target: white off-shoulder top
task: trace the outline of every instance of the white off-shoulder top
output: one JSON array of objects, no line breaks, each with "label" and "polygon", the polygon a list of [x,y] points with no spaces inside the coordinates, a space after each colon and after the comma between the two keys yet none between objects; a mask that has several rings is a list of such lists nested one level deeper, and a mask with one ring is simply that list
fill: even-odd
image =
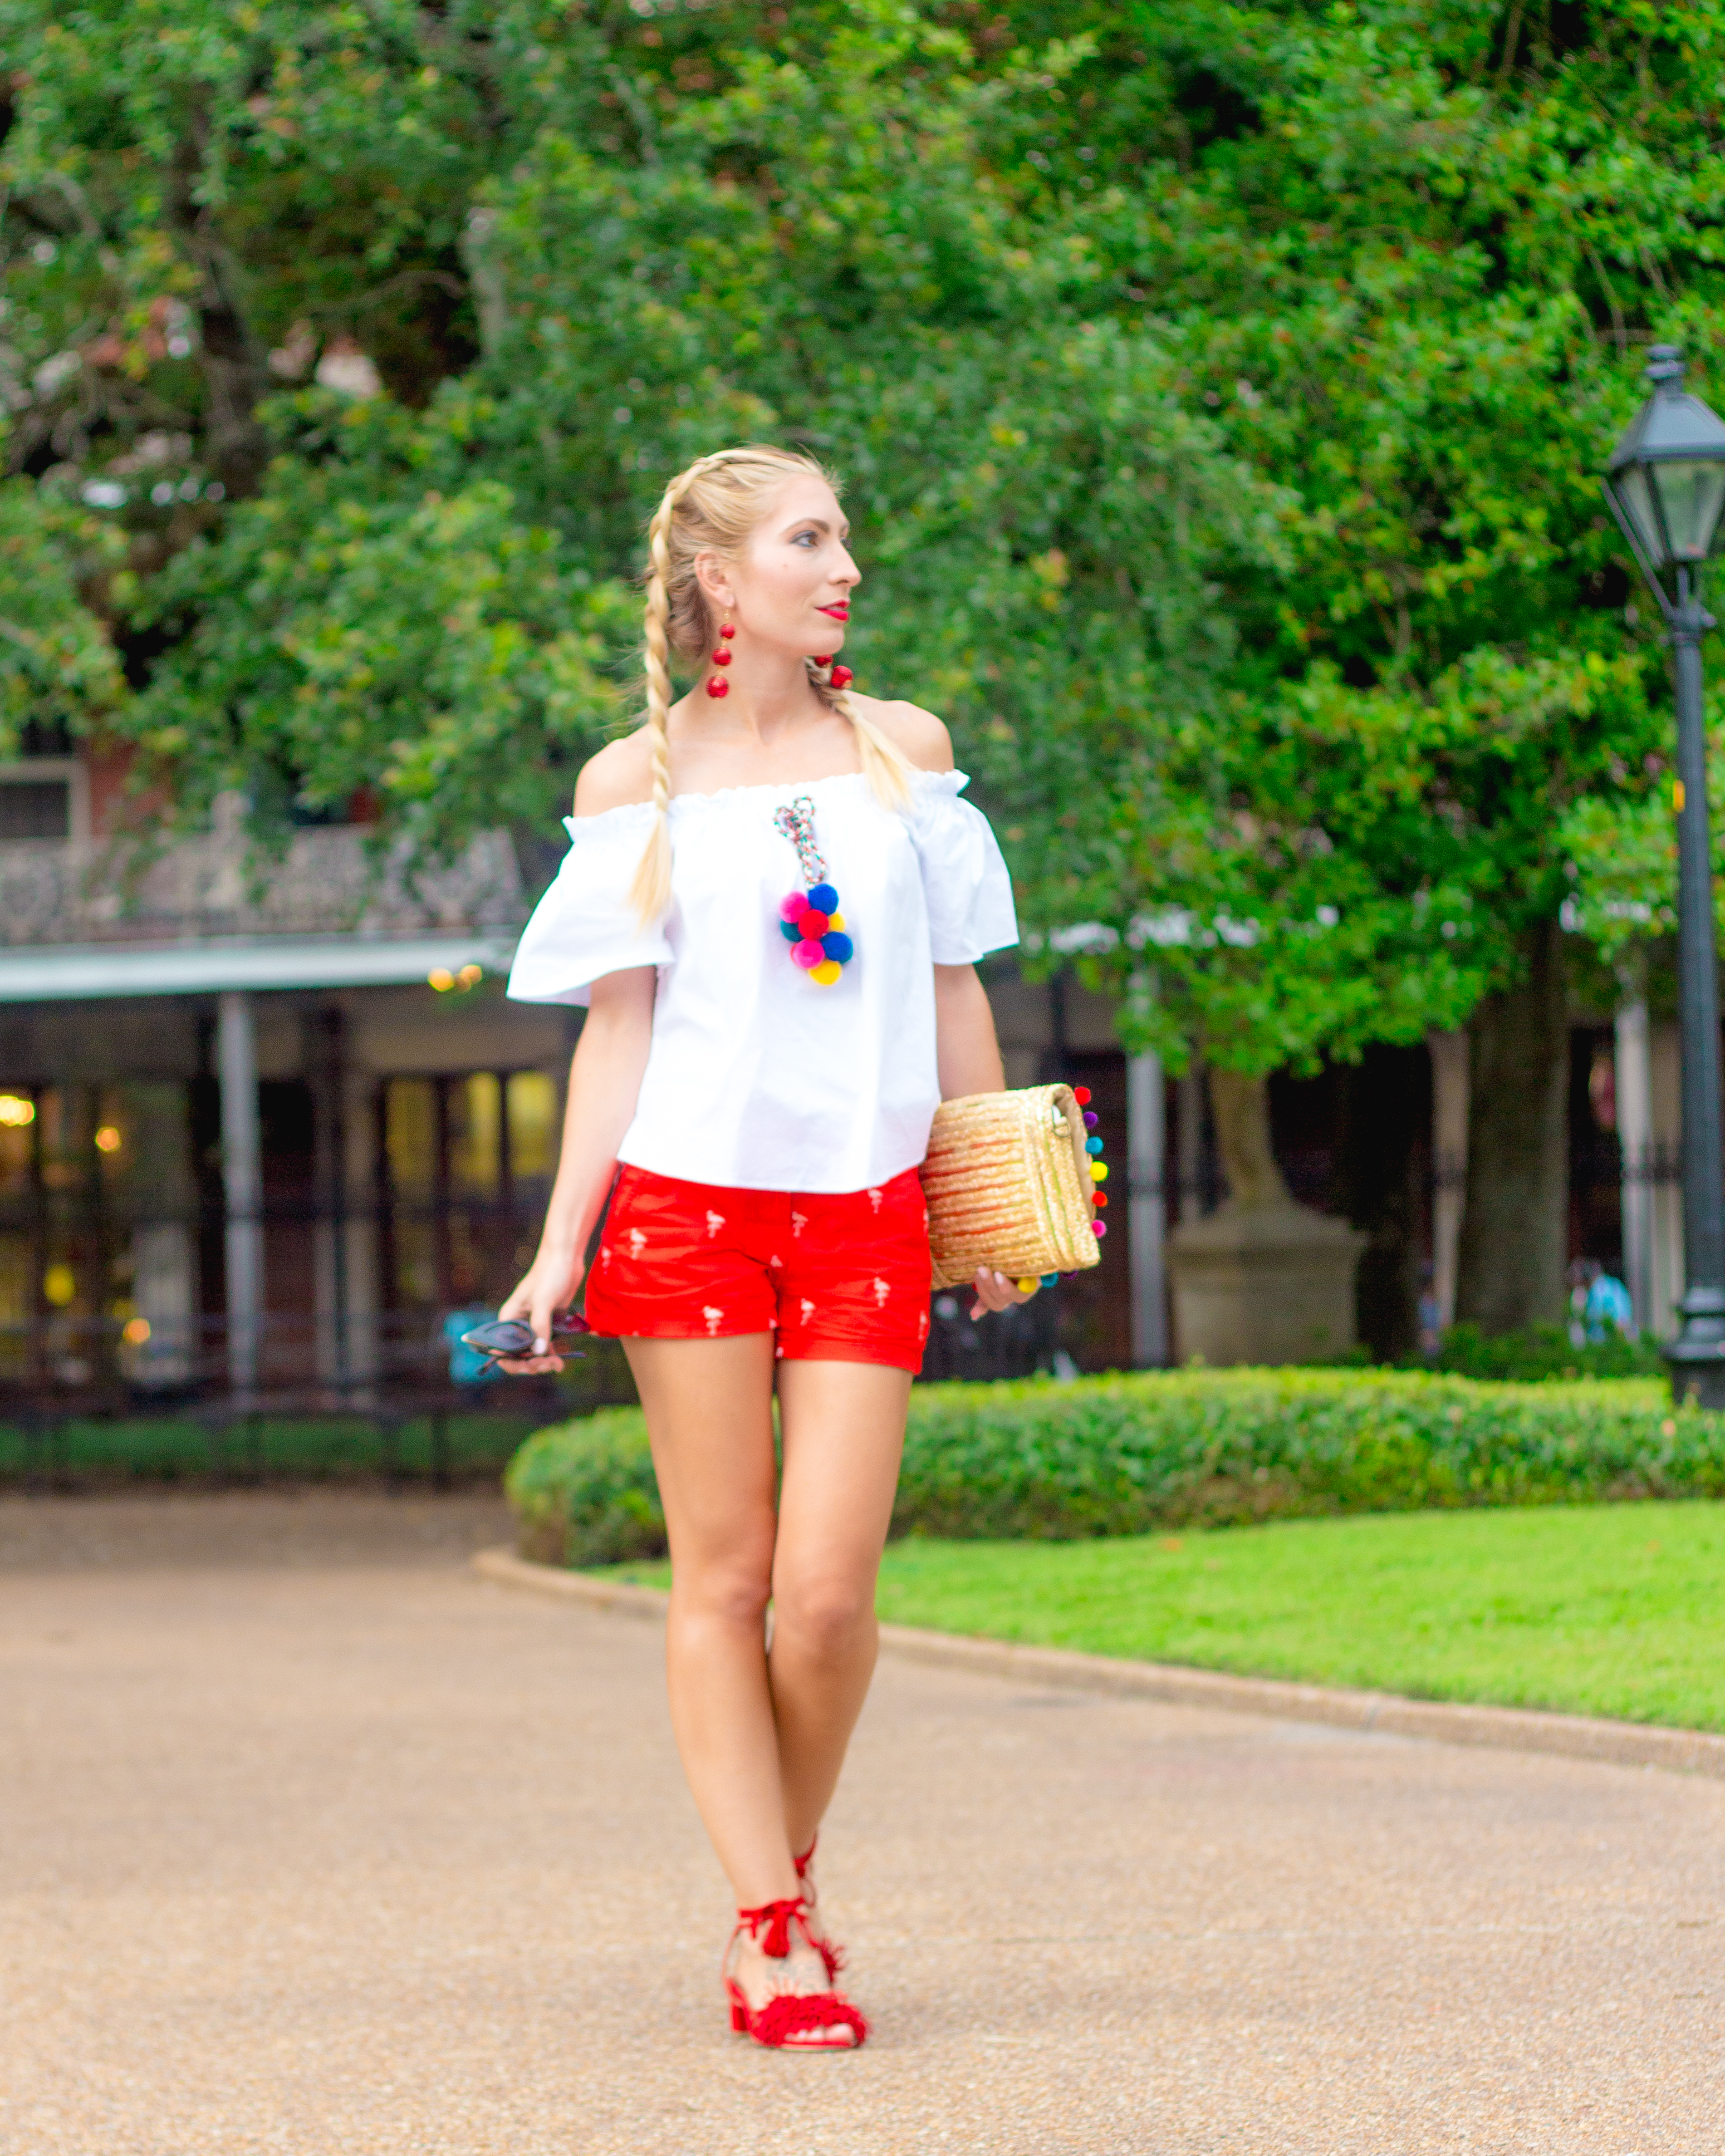
[{"label": "white off-shoulder top", "polygon": [[[566,821],[572,849],[523,932],[508,985],[511,998],[585,1004],[592,982],[612,972],[651,965],[658,969],[651,1045],[635,1115],[619,1147],[619,1159],[671,1178],[732,1188],[836,1194],[871,1188],[922,1162],[938,1099],[932,964],[965,964],[1019,940],[1009,875],[986,818],[959,796],[968,779],[956,772],[915,774],[907,811],[885,809],[861,774],[672,798],[672,901],[665,916],[642,927],[628,895],[652,821],[644,803]],[[804,886],[794,847],[773,825],[776,809],[803,795],[813,802],[816,836],[855,950],[836,983],[822,988],[798,969],[780,928],[779,902]]]}]

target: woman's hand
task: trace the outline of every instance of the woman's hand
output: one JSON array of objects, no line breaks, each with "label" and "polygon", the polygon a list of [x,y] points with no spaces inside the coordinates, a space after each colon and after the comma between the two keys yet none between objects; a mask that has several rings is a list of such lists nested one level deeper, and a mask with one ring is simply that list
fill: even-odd
[{"label": "woman's hand", "polygon": [[605,1205],[615,1173],[618,1147],[633,1116],[650,1045],[655,970],[644,966],[603,976],[591,985],[590,1004],[572,1061],[559,1164],[537,1255],[528,1273],[501,1306],[500,1317],[525,1320],[531,1327],[536,1348],[531,1355],[499,1361],[511,1375],[560,1371],[563,1358],[552,1352],[553,1313],[570,1307],[584,1275],[583,1255]]},{"label": "woman's hand", "polygon": [[1036,1292],[1039,1283],[1034,1281],[1029,1288],[1023,1288],[1002,1272],[983,1268],[974,1276],[973,1286],[976,1299],[969,1316],[974,1320],[988,1312],[1000,1312],[1026,1301]]},{"label": "woman's hand", "polygon": [[532,1326],[535,1351],[531,1356],[516,1359],[500,1358],[499,1367],[510,1374],[535,1374],[562,1371],[564,1358],[551,1351],[553,1314],[571,1307],[585,1270],[579,1252],[542,1245],[531,1268],[499,1309],[500,1319],[524,1319]]}]

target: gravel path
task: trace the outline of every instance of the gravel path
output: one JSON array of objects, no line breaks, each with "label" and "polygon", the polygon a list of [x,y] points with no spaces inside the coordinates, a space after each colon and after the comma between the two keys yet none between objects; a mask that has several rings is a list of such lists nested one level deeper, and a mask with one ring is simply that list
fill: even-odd
[{"label": "gravel path", "polygon": [[0,2143],[4,2156],[766,2156],[1145,2152],[1145,2156],[1411,2156],[1429,2150],[1604,2156],[1717,2151],[1725,2141],[1725,1789],[1717,1782],[1052,1691],[899,1661],[884,1666],[824,1848],[825,1889],[878,2040],[856,2057],[773,2058],[728,2036],[714,1974],[726,1908],[669,1744],[655,1626],[486,1586],[463,1563],[504,1530],[489,1501],[274,1496],[0,1502]]}]

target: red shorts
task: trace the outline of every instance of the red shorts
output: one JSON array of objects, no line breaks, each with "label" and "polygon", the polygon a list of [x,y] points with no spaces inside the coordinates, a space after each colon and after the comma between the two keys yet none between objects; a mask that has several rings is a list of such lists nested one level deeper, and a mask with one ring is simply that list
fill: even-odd
[{"label": "red shorts", "polygon": [[778,1358],[870,1363],[918,1372],[929,1327],[931,1267],[927,1211],[918,1173],[910,1169],[878,1188],[838,1194],[807,1194],[706,1186],[624,1164],[614,1189],[599,1250],[588,1279],[585,1315],[596,1332],[607,1336],[670,1338],[726,1337],[775,1330]]}]

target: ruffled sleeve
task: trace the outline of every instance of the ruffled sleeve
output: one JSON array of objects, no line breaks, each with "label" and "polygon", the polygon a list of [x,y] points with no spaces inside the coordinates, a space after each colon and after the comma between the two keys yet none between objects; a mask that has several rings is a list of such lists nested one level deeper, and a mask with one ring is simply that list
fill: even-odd
[{"label": "ruffled sleeve", "polygon": [[593,982],[614,972],[670,963],[672,954],[661,920],[643,927],[629,900],[629,890],[651,827],[649,808],[630,805],[586,819],[565,819],[572,844],[556,879],[536,907],[517,947],[506,993],[515,1000],[586,1005]]},{"label": "ruffled sleeve", "polygon": [[958,797],[968,781],[964,773],[919,773],[908,820],[921,864],[930,927],[932,958],[936,964],[972,964],[989,952],[1017,944],[1019,937],[1009,871],[988,823],[980,811]]}]

